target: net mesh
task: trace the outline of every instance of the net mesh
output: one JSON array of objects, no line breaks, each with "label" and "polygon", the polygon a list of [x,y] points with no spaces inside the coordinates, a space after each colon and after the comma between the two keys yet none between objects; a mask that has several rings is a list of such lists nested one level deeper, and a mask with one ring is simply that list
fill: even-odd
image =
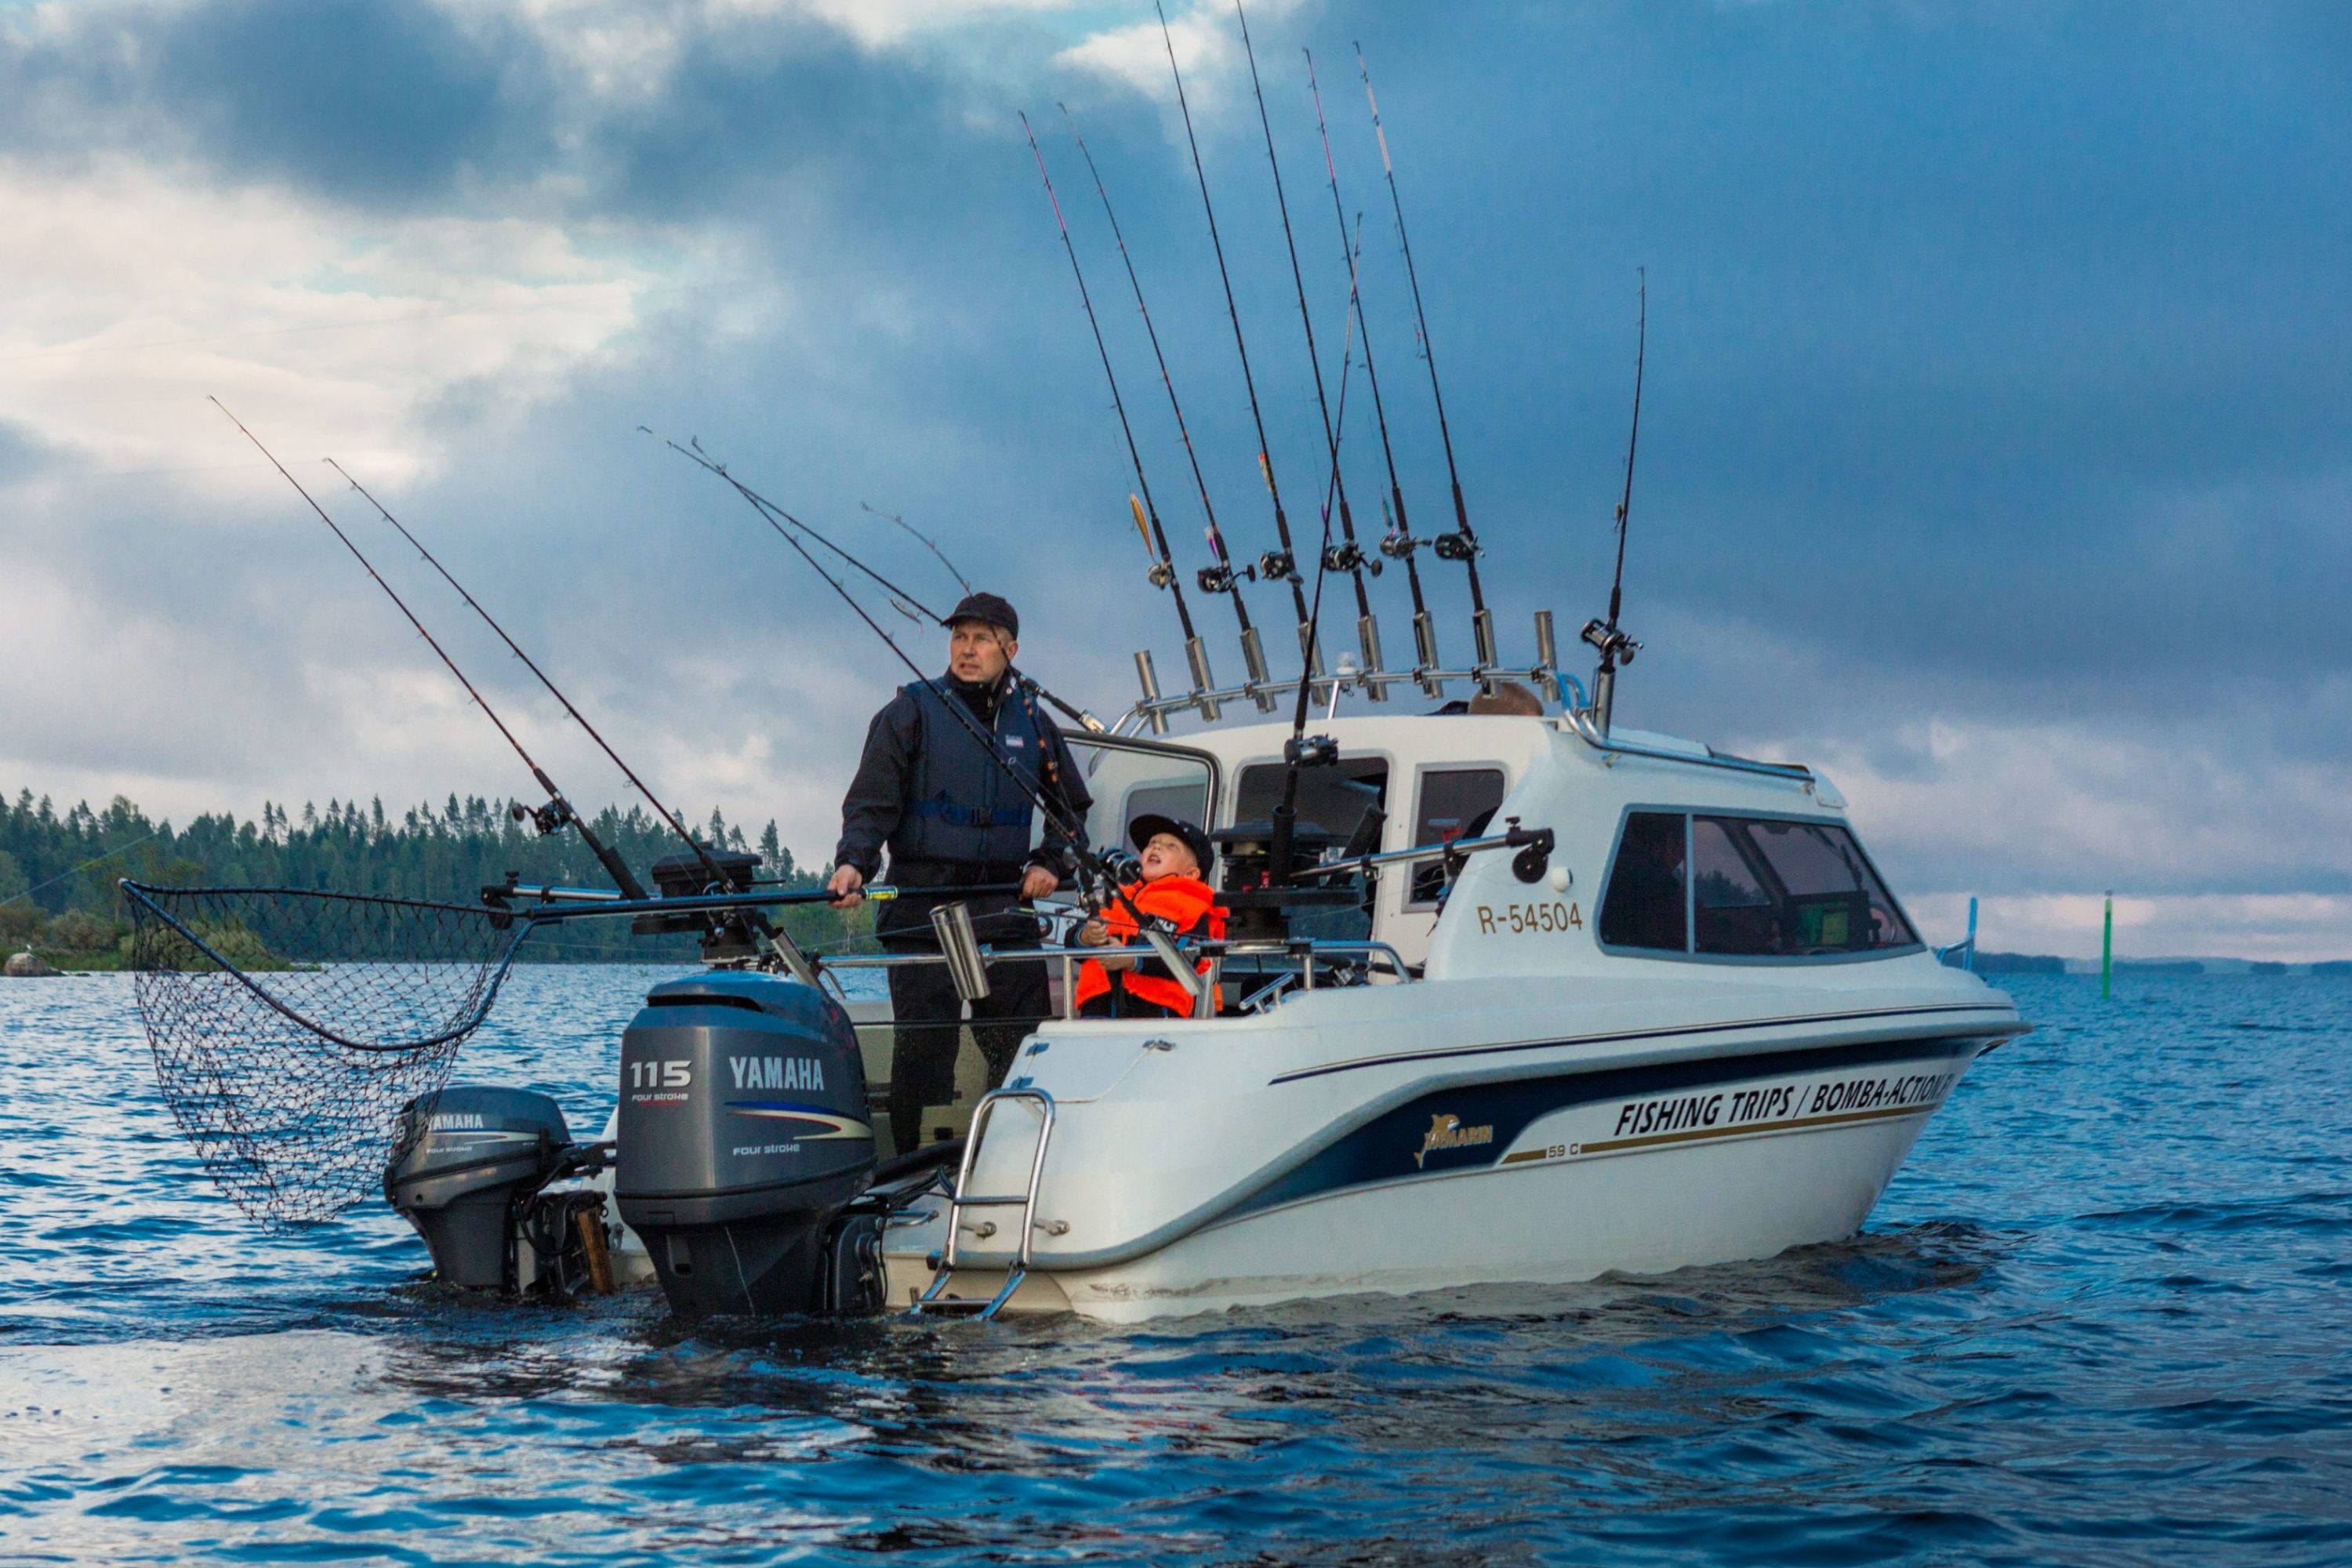
[{"label": "net mesh", "polygon": [[123,884],[135,924],[131,952],[137,999],[165,1100],[212,1175],[245,1213],[272,1226],[328,1219],[377,1190],[397,1139],[402,1107],[445,1086],[459,1045],[485,1019],[531,922],[485,908],[284,889],[162,889]]}]

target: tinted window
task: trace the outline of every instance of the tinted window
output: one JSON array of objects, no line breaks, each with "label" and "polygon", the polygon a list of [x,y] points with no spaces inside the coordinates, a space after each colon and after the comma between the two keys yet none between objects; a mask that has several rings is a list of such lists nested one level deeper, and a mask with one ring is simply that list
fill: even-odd
[{"label": "tinted window", "polygon": [[[1485,832],[1506,795],[1505,773],[1499,769],[1429,770],[1421,774],[1421,792],[1411,846],[1445,843]],[[1407,899],[1408,907],[1434,905],[1445,883],[1445,868],[1441,861],[1414,864]]]},{"label": "tinted window", "polygon": [[[1862,853],[1850,830],[1838,824],[1731,818],[1699,818],[1694,831],[1712,829],[1769,900],[1769,924],[1735,909],[1714,934],[1727,945],[1710,947],[1708,920],[1701,916],[1699,951],[1799,955],[1866,952],[1916,945],[1918,941]],[[1698,885],[1703,902],[1706,883]]]},{"label": "tinted window", "polygon": [[[1336,764],[1301,770],[1296,806],[1299,825],[1317,826],[1332,835],[1338,847],[1349,842],[1369,810],[1383,805],[1388,763],[1378,757],[1342,757]],[[1243,768],[1238,775],[1234,823],[1269,822],[1284,789],[1286,767],[1280,763],[1257,763]]]},{"label": "tinted window", "polygon": [[1139,786],[1129,792],[1119,815],[1122,845],[1132,841],[1126,830],[1139,816],[1150,815],[1165,816],[1209,828],[1206,782]]},{"label": "tinted window", "polygon": [[1599,940],[1608,945],[1680,952],[1686,951],[1685,873],[1685,818],[1680,814],[1634,813],[1628,816],[1612,867],[1599,921]]}]

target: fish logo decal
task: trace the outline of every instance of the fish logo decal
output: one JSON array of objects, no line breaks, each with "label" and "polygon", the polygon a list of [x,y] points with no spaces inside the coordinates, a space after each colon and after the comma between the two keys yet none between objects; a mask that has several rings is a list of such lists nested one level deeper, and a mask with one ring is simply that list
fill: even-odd
[{"label": "fish logo decal", "polygon": [[1457,1115],[1447,1113],[1433,1114],[1431,1126],[1424,1134],[1421,1149],[1413,1155],[1416,1168],[1425,1168],[1424,1162],[1430,1152],[1493,1143],[1494,1134],[1492,1124],[1463,1127]]}]

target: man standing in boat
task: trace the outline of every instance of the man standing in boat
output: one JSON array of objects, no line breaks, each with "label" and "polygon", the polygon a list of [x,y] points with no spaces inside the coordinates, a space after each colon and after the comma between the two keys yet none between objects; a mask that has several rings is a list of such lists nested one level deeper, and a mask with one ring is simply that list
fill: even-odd
[{"label": "man standing in boat", "polygon": [[[1059,731],[1013,671],[1019,626],[1017,611],[999,595],[974,592],[950,615],[948,674],[902,687],[873,721],[844,806],[844,826],[829,885],[836,909],[855,907],[888,851],[888,880],[902,891],[877,919],[877,935],[893,952],[935,953],[930,910],[951,896],[968,903],[980,939],[1002,946],[1034,946],[1040,933],[1036,920],[1015,903],[1051,895],[1073,871],[1072,830],[1082,826],[1092,798]],[[962,1005],[944,963],[896,966],[888,971],[896,1028],[891,1072],[890,1118],[895,1145],[903,1152],[921,1142],[923,1109],[951,1100]],[[1003,1082],[1023,1037],[1051,1010],[1045,966],[1033,961],[989,965],[990,995],[971,1005],[974,1038],[987,1064],[990,1089]],[[992,886],[1006,891],[925,897],[918,889]],[[1042,841],[1032,848],[1036,813],[1029,790],[1047,806]]]}]

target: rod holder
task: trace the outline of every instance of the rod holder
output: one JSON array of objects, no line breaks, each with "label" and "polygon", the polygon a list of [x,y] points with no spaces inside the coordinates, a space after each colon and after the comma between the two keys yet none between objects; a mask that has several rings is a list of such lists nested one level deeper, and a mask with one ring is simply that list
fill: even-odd
[{"label": "rod holder", "polygon": [[1475,666],[1481,672],[1480,684],[1482,689],[1491,693],[1494,689],[1493,670],[1497,662],[1496,633],[1492,610],[1481,608],[1474,613],[1474,637],[1475,651]]},{"label": "rod holder", "polygon": [[957,994],[967,1004],[987,998],[992,989],[972,926],[968,905],[960,900],[939,905],[930,911],[929,918]]},{"label": "rod holder", "polygon": [[[1367,614],[1359,618],[1359,634],[1362,674],[1378,676],[1384,668],[1379,628],[1376,615]],[[1369,701],[1383,702],[1386,698],[1386,682],[1367,679],[1360,682]]]},{"label": "rod holder", "polygon": [[1193,688],[1193,695],[1204,720],[1213,723],[1221,717],[1221,705],[1212,694],[1215,689],[1205,647],[1201,638],[1196,636],[1186,640],[1186,654]]},{"label": "rod holder", "polygon": [[1558,674],[1558,657],[1553,612],[1544,608],[1534,613],[1535,635],[1538,655],[1537,681],[1543,691],[1554,703],[1564,703],[1565,700]]},{"label": "rod holder", "polygon": [[1594,731],[1602,742],[1610,739],[1613,702],[1614,669],[1604,662],[1596,674],[1590,711]]},{"label": "rod holder", "polygon": [[1431,677],[1430,673],[1442,667],[1437,645],[1434,616],[1423,609],[1414,615],[1412,622],[1417,658],[1416,678],[1423,694],[1433,698],[1441,697],[1444,684]]},{"label": "rod holder", "polygon": [[1303,665],[1309,679],[1320,679],[1324,674],[1324,664],[1318,638],[1315,635],[1311,623],[1302,621],[1297,627]]},{"label": "rod holder", "polygon": [[1162,710],[1160,695],[1152,657],[1149,650],[1137,650],[1134,655],[1137,672],[1144,697],[1142,710],[1154,735],[1167,734],[1170,727],[1166,713]]},{"label": "rod holder", "polygon": [[1241,638],[1250,693],[1261,713],[1272,713],[1276,707],[1276,697],[1268,689],[1270,677],[1259,632],[1255,626],[1242,630]]}]

